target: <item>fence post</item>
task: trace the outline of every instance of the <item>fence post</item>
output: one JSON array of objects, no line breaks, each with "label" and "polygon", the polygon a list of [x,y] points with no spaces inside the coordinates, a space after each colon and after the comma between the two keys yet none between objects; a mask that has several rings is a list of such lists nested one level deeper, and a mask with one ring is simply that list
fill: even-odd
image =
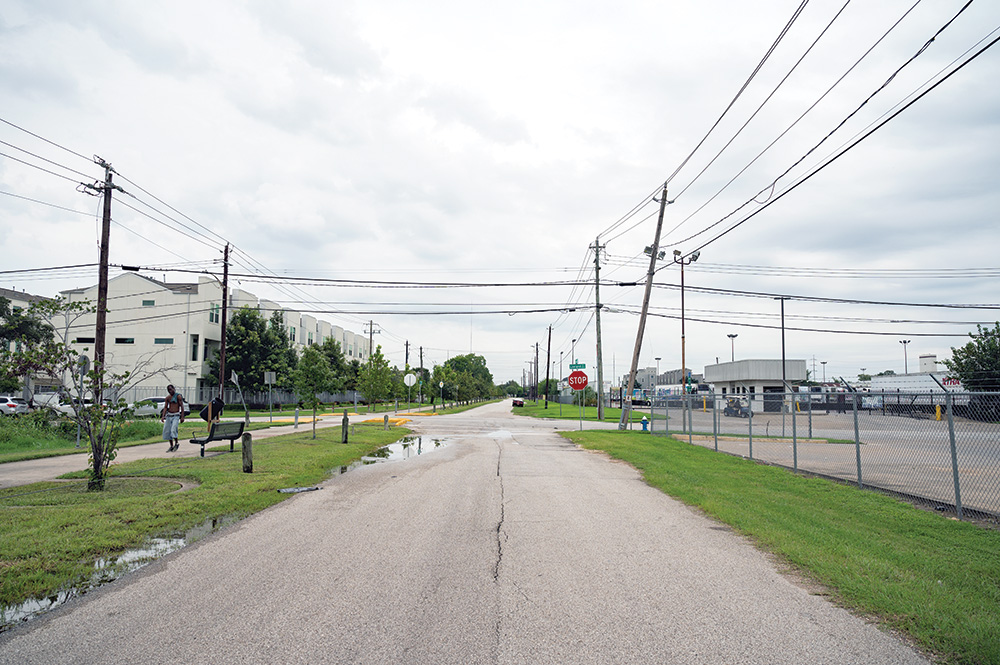
[{"label": "fence post", "polygon": [[793,449],[793,470],[797,472],[797,411],[798,403],[796,397],[796,393],[792,392],[792,427]]},{"label": "fence post", "polygon": [[689,437],[689,445],[693,445],[693,403],[694,395],[686,395],[687,419],[687,429]]},{"label": "fence post", "polygon": [[809,396],[808,419],[809,435],[809,439],[813,439],[813,430],[812,411],[812,407],[813,401],[811,392]]},{"label": "fence post", "polygon": [[713,404],[712,415],[713,413],[713,425],[714,447],[715,451],[718,452],[718,412],[716,396],[713,390],[712,394]]},{"label": "fence post", "polygon": [[950,444],[953,475],[956,512],[959,519],[963,519],[963,512],[960,491],[960,487],[957,458],[957,450],[954,426],[952,402],[953,402],[953,397],[951,393],[946,391],[945,397],[949,430]]},{"label": "fence post", "polygon": [[858,397],[857,393],[852,393],[854,427],[856,456],[857,482],[859,489],[863,488],[862,479],[862,472],[860,452],[860,444],[858,418]]},{"label": "fence post", "polygon": [[748,430],[749,452],[749,459],[753,460],[753,449],[752,451],[753,435],[752,426],[753,414],[752,401],[748,399]]}]

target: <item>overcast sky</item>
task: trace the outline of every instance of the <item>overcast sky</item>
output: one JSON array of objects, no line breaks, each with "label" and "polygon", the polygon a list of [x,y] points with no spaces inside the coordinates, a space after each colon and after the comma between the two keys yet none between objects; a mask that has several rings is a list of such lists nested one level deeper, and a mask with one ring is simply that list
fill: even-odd
[{"label": "overcast sky", "polygon": [[[75,190],[104,176],[89,156],[107,159],[118,174],[110,247],[111,263],[141,265],[154,278],[194,282],[198,275],[169,268],[221,273],[222,243],[236,246],[232,271],[302,278],[489,284],[594,281],[592,245],[600,234],[605,377],[624,375],[630,363],[658,209],[651,197],[669,179],[660,261],[639,366],[681,367],[679,272],[672,251],[702,254],[685,272],[686,365],[698,372],[717,359],[781,357],[780,295],[785,295],[786,355],[815,365],[819,379],[904,369],[904,338],[911,372],[923,353],[946,358],[976,323],[996,321],[999,315],[1000,46],[988,50],[824,169],[815,171],[1000,34],[1000,4],[974,1],[910,65],[902,66],[965,6],[964,0],[856,2],[813,0],[800,10],[799,1],[539,2],[128,2],[0,0],[0,169],[0,286],[46,295],[96,283],[96,270],[13,272],[97,262],[99,200]],[[520,379],[538,341],[544,373],[547,326],[552,325],[552,359],[568,361],[572,345],[595,381],[594,288],[559,286],[398,289],[262,282],[243,277],[238,286],[360,333],[371,319],[391,363],[402,366],[405,340],[424,349],[426,366],[469,351],[484,355],[496,380]],[[965,309],[806,301],[795,297],[991,307]]]}]

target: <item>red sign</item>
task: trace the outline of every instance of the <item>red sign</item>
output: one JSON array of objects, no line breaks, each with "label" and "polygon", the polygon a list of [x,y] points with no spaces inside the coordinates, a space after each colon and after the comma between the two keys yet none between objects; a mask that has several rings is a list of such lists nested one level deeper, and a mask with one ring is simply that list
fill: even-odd
[{"label": "red sign", "polygon": [[569,375],[568,380],[569,386],[574,390],[579,391],[584,389],[588,384],[588,376],[583,372],[578,370],[573,372]]}]

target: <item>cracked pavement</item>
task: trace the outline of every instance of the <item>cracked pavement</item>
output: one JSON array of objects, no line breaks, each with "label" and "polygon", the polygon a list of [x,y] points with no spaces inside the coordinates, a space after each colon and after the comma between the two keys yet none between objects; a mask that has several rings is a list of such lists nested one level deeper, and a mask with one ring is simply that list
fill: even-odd
[{"label": "cracked pavement", "polygon": [[644,484],[631,467],[580,449],[553,432],[555,428],[577,429],[574,420],[557,423],[511,416],[508,401],[456,415],[423,419],[414,426],[427,445],[436,438],[450,444],[406,461],[370,465],[330,479],[320,491],[301,494],[173,554],[0,637],[0,663],[546,663],[924,663],[922,656],[887,634],[783,577],[770,559],[739,536]]}]

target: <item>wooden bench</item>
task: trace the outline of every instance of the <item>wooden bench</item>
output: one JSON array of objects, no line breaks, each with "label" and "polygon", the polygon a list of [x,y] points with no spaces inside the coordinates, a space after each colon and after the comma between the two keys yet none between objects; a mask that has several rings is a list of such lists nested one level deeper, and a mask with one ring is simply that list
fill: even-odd
[{"label": "wooden bench", "polygon": [[235,439],[242,437],[245,424],[242,420],[238,422],[218,422],[212,423],[207,437],[196,438],[190,439],[190,443],[200,445],[201,447],[201,457],[205,457],[205,448],[206,444],[217,441],[229,440],[231,453],[234,451],[234,443]]}]

